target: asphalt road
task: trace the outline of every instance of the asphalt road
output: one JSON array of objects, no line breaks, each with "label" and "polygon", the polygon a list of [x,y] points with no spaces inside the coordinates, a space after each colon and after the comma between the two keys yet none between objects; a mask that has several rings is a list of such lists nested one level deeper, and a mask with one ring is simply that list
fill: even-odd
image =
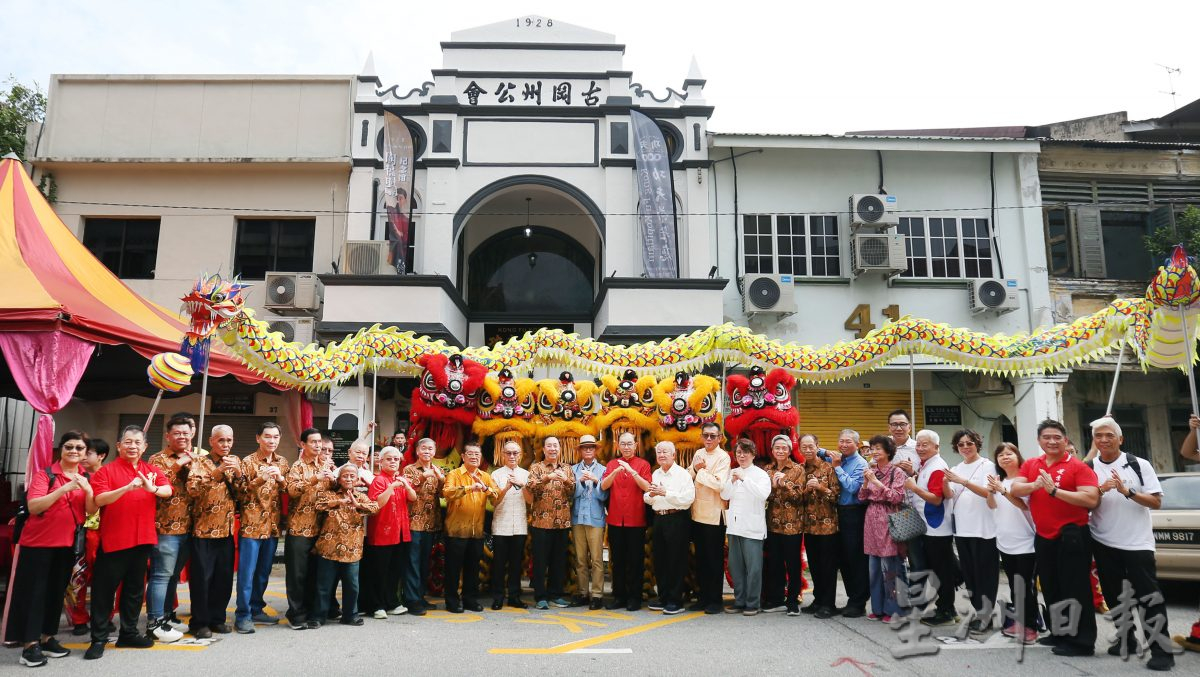
[{"label": "asphalt road", "polygon": [[[457,615],[437,610],[424,617],[396,616],[384,621],[367,618],[362,628],[333,624],[312,631],[292,631],[282,624],[259,628],[255,635],[227,635],[207,645],[179,643],[143,650],[109,649],[101,661],[83,662],[81,656],[86,645],[65,631],[58,637],[74,651],[70,657],[52,660],[38,675],[219,675],[226,671],[255,675],[334,675],[416,671],[420,674],[527,674],[549,670],[551,674],[680,674],[699,671],[709,674],[781,674],[799,671],[854,677],[893,675],[961,675],[967,670],[1002,676],[1034,669],[1034,674],[1089,675],[1146,674],[1136,657],[1126,661],[1102,654],[1113,634],[1111,623],[1101,618],[1097,657],[1064,659],[1039,646],[1020,647],[997,632],[965,643],[953,640],[954,626],[933,629],[922,645],[938,649],[936,655],[897,659],[892,650],[904,647],[897,629],[865,619],[816,619],[808,615],[761,614],[757,616],[685,614],[667,617],[658,612],[590,611],[572,608],[538,612],[514,610]],[[1166,589],[1171,634],[1187,633],[1197,616],[1200,584],[1173,584]],[[280,615],[285,607],[282,571],[278,566],[266,599]],[[1186,653],[1177,657],[1176,674],[1200,674],[1200,654]],[[0,673],[17,674],[17,649],[0,651]],[[960,593],[958,609],[969,606]],[[179,611],[186,615],[186,596]]]}]

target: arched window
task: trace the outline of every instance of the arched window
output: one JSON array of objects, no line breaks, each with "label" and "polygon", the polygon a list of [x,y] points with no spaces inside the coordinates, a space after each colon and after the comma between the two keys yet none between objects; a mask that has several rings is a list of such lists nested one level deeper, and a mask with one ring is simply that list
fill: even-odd
[{"label": "arched window", "polygon": [[507,313],[524,317],[590,313],[594,295],[594,259],[579,242],[555,230],[536,226],[510,228],[489,238],[469,255],[467,295],[468,305],[473,313]]}]

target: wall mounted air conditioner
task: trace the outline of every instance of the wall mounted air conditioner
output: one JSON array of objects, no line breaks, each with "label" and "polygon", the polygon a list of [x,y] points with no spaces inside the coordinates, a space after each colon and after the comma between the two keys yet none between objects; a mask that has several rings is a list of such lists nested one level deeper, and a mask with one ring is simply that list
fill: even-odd
[{"label": "wall mounted air conditioner", "polygon": [[1007,393],[1008,389],[1007,384],[1004,379],[996,376],[979,372],[964,372],[963,377],[964,386],[967,395],[983,395]]},{"label": "wall mounted air conditioner", "polygon": [[305,345],[312,343],[314,339],[316,319],[306,317],[298,317],[296,318],[264,318],[268,325],[268,330],[274,332],[280,332],[285,342],[295,342]]},{"label": "wall mounted air conditioner", "polygon": [[992,312],[999,314],[1010,312],[1019,308],[1018,289],[1018,282],[1014,279],[976,279],[971,281],[969,304],[970,309],[973,314]]},{"label": "wall mounted air conditioner", "polygon": [[879,230],[898,225],[899,221],[897,214],[897,198],[891,195],[881,194],[855,194],[850,197],[849,204],[850,221],[852,230],[863,228],[875,229]]},{"label": "wall mounted air conditioner", "polygon": [[856,233],[851,236],[852,250],[852,269],[855,276],[867,273],[881,273],[888,275],[905,272],[908,268],[905,246],[905,236],[893,233]]},{"label": "wall mounted air conditioner", "polygon": [[265,277],[265,308],[280,315],[314,314],[320,311],[323,298],[323,285],[315,273],[268,272]]},{"label": "wall mounted air conditioner", "polygon": [[796,312],[795,289],[792,275],[747,274],[743,278],[743,312],[749,315],[760,314],[791,314]]},{"label": "wall mounted air conditioner", "polygon": [[349,275],[377,275],[394,274],[395,270],[388,262],[389,247],[390,242],[383,240],[371,240],[367,241],[346,241],[343,250],[341,273]]}]

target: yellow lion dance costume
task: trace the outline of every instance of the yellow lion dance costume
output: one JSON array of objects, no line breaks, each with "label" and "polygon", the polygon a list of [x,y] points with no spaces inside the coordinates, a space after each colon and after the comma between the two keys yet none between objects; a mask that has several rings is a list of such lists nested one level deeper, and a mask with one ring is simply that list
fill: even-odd
[{"label": "yellow lion dance costume", "polygon": [[685,372],[677,372],[673,381],[663,380],[656,384],[653,390],[660,428],[656,435],[657,441],[670,441],[675,444],[678,464],[688,467],[693,453],[702,446],[701,427],[708,422],[721,426],[722,417],[717,405],[717,399],[722,386],[717,379],[704,375],[691,376]]},{"label": "yellow lion dance costume", "polygon": [[537,401],[536,434],[539,450],[537,457],[541,458],[540,448],[545,438],[553,436],[559,440],[561,447],[561,460],[572,465],[579,461],[578,446],[579,438],[585,434],[596,435],[598,431],[594,423],[596,411],[595,397],[597,386],[590,381],[576,382],[570,372],[562,371],[558,379],[546,379],[537,382],[538,394]]},{"label": "yellow lion dance costume", "polygon": [[653,390],[658,381],[652,376],[639,376],[630,368],[620,379],[610,375],[601,375],[600,410],[595,419],[595,425],[601,431],[603,439],[600,448],[601,461],[606,462],[616,454],[616,444],[620,435],[628,432],[635,435],[638,455],[643,455],[650,445],[652,434],[659,428]]},{"label": "yellow lion dance costume", "polygon": [[477,405],[477,417],[472,425],[472,431],[481,445],[487,437],[493,440],[493,465],[500,468],[503,464],[501,453],[503,446],[510,441],[515,441],[521,445],[523,453],[520,463],[524,467],[528,467],[532,459],[532,453],[525,441],[533,438],[535,430],[534,417],[536,413],[536,382],[529,378],[515,378],[510,370],[506,368],[496,372],[489,372],[479,393]]}]

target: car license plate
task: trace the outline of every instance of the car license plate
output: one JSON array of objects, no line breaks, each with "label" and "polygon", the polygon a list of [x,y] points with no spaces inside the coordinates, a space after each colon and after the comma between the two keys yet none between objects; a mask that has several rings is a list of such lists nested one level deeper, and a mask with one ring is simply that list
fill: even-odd
[{"label": "car license plate", "polygon": [[1188,529],[1154,529],[1155,543],[1165,545],[1200,545],[1200,530]]}]

